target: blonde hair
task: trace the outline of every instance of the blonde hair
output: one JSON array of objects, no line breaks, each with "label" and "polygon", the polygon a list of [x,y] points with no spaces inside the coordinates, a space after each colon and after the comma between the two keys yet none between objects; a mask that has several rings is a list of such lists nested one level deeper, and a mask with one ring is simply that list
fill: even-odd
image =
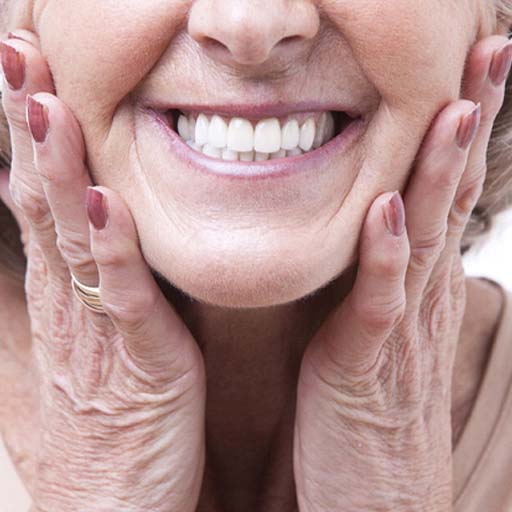
[{"label": "blonde hair", "polygon": [[[507,80],[505,98],[504,103],[494,125],[487,153],[487,159],[488,171],[482,195],[472,214],[464,235],[460,251],[465,252],[475,241],[491,229],[493,216],[504,210],[512,204],[512,73]],[[22,248],[18,226],[7,207],[0,200],[0,265],[22,282],[26,263]],[[0,167],[9,167],[11,159],[11,149],[8,125],[2,109],[0,109]],[[512,25],[512,0],[494,0],[496,10],[494,19],[508,27]],[[12,0],[0,0],[0,29],[7,25],[8,13]],[[5,34],[5,29],[0,31]]]}]

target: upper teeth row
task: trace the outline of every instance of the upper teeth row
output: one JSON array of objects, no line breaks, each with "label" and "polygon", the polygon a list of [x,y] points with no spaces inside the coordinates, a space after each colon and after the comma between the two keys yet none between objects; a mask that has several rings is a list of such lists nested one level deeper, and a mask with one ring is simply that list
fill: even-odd
[{"label": "upper teeth row", "polygon": [[323,112],[316,123],[312,117],[305,120],[300,127],[297,119],[292,118],[288,119],[281,128],[278,118],[271,118],[260,120],[254,128],[249,120],[237,117],[227,121],[219,115],[208,116],[201,113],[197,117],[180,115],[178,122],[178,132],[183,139],[193,142],[198,146],[208,145],[213,148],[226,149],[237,152],[254,152],[271,154],[284,150],[295,150],[299,148],[305,152],[319,147],[333,137],[335,129],[333,115],[329,112]]}]

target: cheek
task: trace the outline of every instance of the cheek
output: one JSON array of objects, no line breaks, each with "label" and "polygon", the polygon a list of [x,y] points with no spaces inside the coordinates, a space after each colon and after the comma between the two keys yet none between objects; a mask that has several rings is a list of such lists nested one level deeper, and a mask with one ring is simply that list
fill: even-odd
[{"label": "cheek", "polygon": [[35,6],[36,30],[40,37],[42,49],[47,58],[54,77],[58,96],[70,106],[84,126],[89,126],[91,120],[107,129],[114,111],[119,102],[136,87],[140,80],[148,74],[168,46],[175,34],[176,28],[186,15],[189,1],[180,0],[170,1],[158,0],[48,0],[39,9]]},{"label": "cheek", "polygon": [[326,2],[326,12],[336,21],[338,30],[345,36],[366,77],[379,91],[383,100],[390,106],[404,107],[409,104],[423,101],[427,104],[437,97],[446,100],[457,97],[467,49],[473,34],[476,17],[469,6],[470,0],[455,2],[440,0],[419,1],[403,0],[359,0],[355,9],[353,0],[336,0]]},{"label": "cheek", "polygon": [[411,166],[423,139],[436,114],[448,103],[460,97],[461,80],[468,49],[475,34],[477,17],[468,4],[472,1],[448,2],[444,0],[431,0],[427,2],[404,0],[359,0],[357,10],[351,0],[337,0],[325,3],[329,14],[337,23],[337,29],[346,39],[367,80],[373,84],[379,93],[380,101],[365,141],[363,164],[353,189],[356,196],[370,202],[378,193],[403,188],[411,172]]}]

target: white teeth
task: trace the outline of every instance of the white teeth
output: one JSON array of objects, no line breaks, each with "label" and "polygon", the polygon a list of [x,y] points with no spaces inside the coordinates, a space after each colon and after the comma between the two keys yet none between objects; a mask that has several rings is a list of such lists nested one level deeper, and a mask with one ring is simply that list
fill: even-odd
[{"label": "white teeth", "polygon": [[301,126],[300,134],[299,147],[304,151],[308,151],[312,148],[315,135],[315,123],[314,119],[310,118]]},{"label": "white teeth", "polygon": [[284,158],[286,155],[286,150],[282,149],[278,150],[280,151],[275,152],[270,155],[271,159],[280,158]]},{"label": "white teeth", "polygon": [[305,120],[300,127],[298,120],[290,116],[281,128],[279,118],[269,118],[259,121],[254,128],[249,120],[237,117],[227,120],[223,117],[216,114],[210,117],[200,112],[195,119],[194,114],[178,116],[177,131],[190,147],[211,157],[232,161],[263,161],[301,155],[321,146],[334,137],[335,127],[333,115],[329,112],[324,112],[315,117],[304,115],[300,117]]},{"label": "white teeth", "polygon": [[327,113],[323,112],[317,124],[314,141],[313,142],[313,148],[316,148],[315,149],[319,147],[323,144],[324,140],[325,130],[326,125]]},{"label": "white teeth", "polygon": [[195,131],[196,121],[192,114],[188,118],[188,122],[189,128],[190,138],[195,139]]},{"label": "white teeth", "polygon": [[291,150],[299,145],[300,131],[298,121],[294,119],[286,122],[282,130],[282,135],[281,148],[285,150]]},{"label": "white teeth", "polygon": [[211,120],[209,125],[208,138],[208,143],[213,146],[217,148],[226,148],[228,126],[224,119],[218,115],[214,115]]},{"label": "white teeth", "polygon": [[254,161],[254,151],[250,151],[246,152],[240,152],[239,157],[240,161]]},{"label": "white teeth", "polygon": [[287,157],[294,156],[302,155],[303,153],[303,151],[299,148],[294,148],[294,149],[286,151],[286,155]]},{"label": "white teeth", "polygon": [[231,149],[225,148],[222,151],[222,159],[225,160],[229,160],[234,161],[238,160],[238,156],[239,156],[238,152],[230,150]]},{"label": "white teeth", "polygon": [[255,161],[264,161],[269,159],[269,153],[259,152],[255,152]]},{"label": "white teeth", "polygon": [[187,143],[189,146],[197,151],[201,151],[201,147],[192,140],[187,141]]},{"label": "white teeth", "polygon": [[179,134],[183,139],[187,140],[191,139],[192,135],[190,132],[188,119],[184,116],[180,114],[178,121],[178,132]]},{"label": "white teeth", "polygon": [[254,140],[254,148],[256,152],[270,153],[278,151],[281,147],[281,130],[278,118],[272,118],[270,119],[265,119],[258,122],[255,129]]},{"label": "white teeth", "polygon": [[246,152],[252,151],[254,146],[254,130],[252,124],[247,120],[240,118],[233,118],[229,124],[227,138],[227,147],[233,151]]},{"label": "white teeth", "polygon": [[222,154],[222,150],[213,146],[212,145],[208,143],[204,145],[202,149],[202,153],[208,156],[216,158],[220,158]]},{"label": "white teeth", "polygon": [[197,119],[195,129],[195,141],[197,144],[202,146],[208,142],[209,124],[208,118],[204,114],[200,114]]}]

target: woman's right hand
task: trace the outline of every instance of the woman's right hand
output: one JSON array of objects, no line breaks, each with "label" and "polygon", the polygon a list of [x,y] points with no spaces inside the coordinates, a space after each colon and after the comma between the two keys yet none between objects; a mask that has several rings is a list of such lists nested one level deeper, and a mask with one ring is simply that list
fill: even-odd
[{"label": "woman's right hand", "polygon": [[[104,187],[87,188],[92,185],[85,163],[85,147],[80,127],[69,108],[55,96],[52,78],[35,35],[22,29],[14,32],[25,39],[12,38],[1,45],[4,74],[18,90],[2,83],[3,107],[9,122],[13,152],[10,182],[13,210],[27,230],[23,238],[28,262],[25,290],[32,337],[32,362],[33,387],[38,386],[37,447],[31,491],[35,509],[42,512],[93,511],[195,511],[201,487],[205,458],[204,420],[206,379],[201,351],[189,331],[162,293],[141,254],[134,222],[121,196]],[[71,272],[85,285],[100,286],[104,315],[86,309],[74,295],[71,285]],[[4,432],[17,423],[15,418],[2,416],[0,428]],[[29,104],[30,130],[26,115],[26,95],[35,95]],[[46,136],[44,123],[45,111],[50,124]]]}]

